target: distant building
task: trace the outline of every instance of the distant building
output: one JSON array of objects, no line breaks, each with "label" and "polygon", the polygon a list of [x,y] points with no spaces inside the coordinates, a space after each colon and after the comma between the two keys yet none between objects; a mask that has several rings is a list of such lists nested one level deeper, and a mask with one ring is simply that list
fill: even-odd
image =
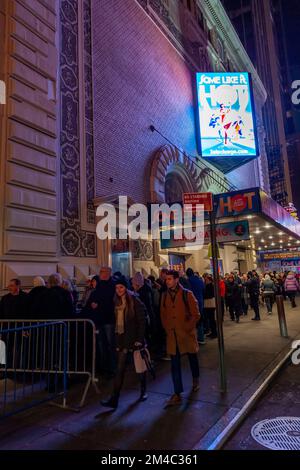
[{"label": "distant building", "polygon": [[268,160],[271,196],[279,203],[284,206],[293,199],[292,195],[285,126],[284,85],[280,67],[280,58],[283,46],[282,39],[278,41],[278,26],[276,22],[276,14],[275,3],[271,0],[221,0],[231,20],[261,79],[267,91],[268,97],[263,112],[263,118],[266,135],[266,148]]}]

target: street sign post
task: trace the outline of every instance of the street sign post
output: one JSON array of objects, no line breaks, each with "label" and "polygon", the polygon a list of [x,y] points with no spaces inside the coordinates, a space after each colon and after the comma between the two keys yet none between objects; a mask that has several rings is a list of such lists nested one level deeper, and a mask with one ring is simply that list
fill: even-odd
[{"label": "street sign post", "polygon": [[183,196],[183,204],[185,205],[190,204],[194,206],[202,204],[203,206],[204,204],[204,211],[208,211],[209,212],[213,210],[213,194],[211,193],[184,193]]},{"label": "street sign post", "polygon": [[223,332],[223,322],[221,304],[221,300],[219,284],[218,259],[218,249],[216,237],[215,222],[215,212],[214,210],[209,213],[210,220],[211,240],[211,246],[213,266],[213,271],[214,287],[216,307],[217,328],[218,336],[219,359],[220,375],[220,386],[221,392],[225,393],[227,390],[227,383],[225,361],[224,335]]},{"label": "street sign post", "polygon": [[220,386],[221,392],[225,393],[227,390],[227,383],[225,363],[224,337],[223,332],[223,322],[221,306],[221,301],[219,285],[218,258],[218,249],[216,235],[216,213],[213,202],[213,193],[183,193],[183,205],[190,204],[194,207],[198,204],[204,204],[204,211],[209,212],[210,228],[210,234],[213,268],[214,289],[215,293],[218,339],[219,355],[220,379]]}]

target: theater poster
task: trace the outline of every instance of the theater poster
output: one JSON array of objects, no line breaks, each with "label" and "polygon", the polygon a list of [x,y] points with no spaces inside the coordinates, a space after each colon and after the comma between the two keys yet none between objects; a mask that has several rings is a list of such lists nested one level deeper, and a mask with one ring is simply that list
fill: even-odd
[{"label": "theater poster", "polygon": [[197,92],[198,124],[197,122],[199,150],[203,158],[209,161],[223,172],[227,173],[257,157],[259,153],[258,148],[251,80],[249,73],[196,73]]}]

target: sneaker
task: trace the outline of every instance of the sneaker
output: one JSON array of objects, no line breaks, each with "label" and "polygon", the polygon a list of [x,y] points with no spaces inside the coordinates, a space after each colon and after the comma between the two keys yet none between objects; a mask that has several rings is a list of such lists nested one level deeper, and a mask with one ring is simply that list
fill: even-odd
[{"label": "sneaker", "polygon": [[198,339],[198,344],[201,345],[205,345],[206,343],[206,341],[199,341]]},{"label": "sneaker", "polygon": [[102,406],[110,408],[115,409],[118,407],[118,399],[114,397],[111,397],[109,400],[105,401],[101,401],[101,404]]},{"label": "sneaker", "polygon": [[162,356],[161,360],[166,361],[171,361],[171,360],[170,356],[167,356],[167,355],[163,357]]},{"label": "sneaker", "polygon": [[250,320],[256,321],[260,321],[260,318],[257,318],[255,317]]},{"label": "sneaker", "polygon": [[182,402],[182,400],[181,395],[177,394],[173,394],[171,398],[167,401],[165,406],[167,407],[170,406],[176,406],[181,404]]},{"label": "sneaker", "polygon": [[143,402],[147,400],[148,396],[149,395],[145,392],[142,392],[140,395],[139,399],[138,400],[139,402]]}]

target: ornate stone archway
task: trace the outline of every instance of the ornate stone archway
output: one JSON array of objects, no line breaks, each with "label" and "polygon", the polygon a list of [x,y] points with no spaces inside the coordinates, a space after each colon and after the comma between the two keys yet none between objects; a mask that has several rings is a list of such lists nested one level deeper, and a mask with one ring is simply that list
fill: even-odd
[{"label": "ornate stone archway", "polygon": [[[175,146],[167,145],[160,148],[155,155],[152,163],[150,177],[150,199],[152,203],[161,203],[166,202],[166,183],[167,175],[171,173],[177,174],[184,182],[184,186],[191,192],[205,192],[209,191],[216,192],[224,192],[224,187],[222,189],[222,184],[224,185],[224,179],[218,175],[209,168],[196,165],[185,153],[181,152]],[[220,186],[218,186],[218,179],[220,182]]]}]

